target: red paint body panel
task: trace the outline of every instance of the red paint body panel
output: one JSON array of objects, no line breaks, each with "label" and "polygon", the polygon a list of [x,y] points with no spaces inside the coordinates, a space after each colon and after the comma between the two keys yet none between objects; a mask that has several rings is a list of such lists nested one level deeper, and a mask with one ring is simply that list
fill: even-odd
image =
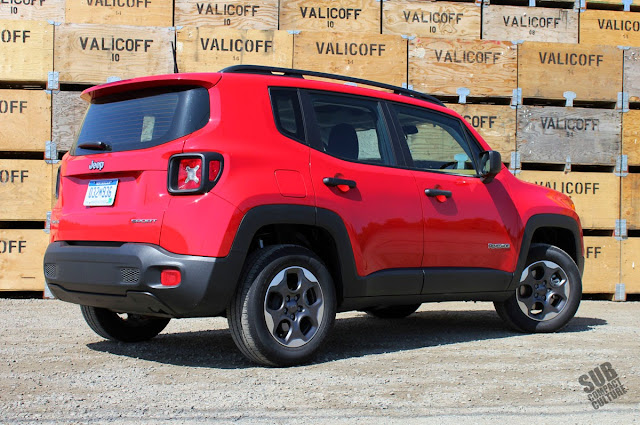
[{"label": "red paint body panel", "polygon": [[[414,179],[410,171],[343,161],[312,149],[311,154],[311,171],[316,197],[316,206],[337,212],[345,223],[351,243],[358,273],[362,277],[384,269],[420,267],[423,249],[422,222],[422,213]],[[357,184],[356,188],[344,192],[338,187],[328,187],[322,183],[324,177],[334,177],[355,180]]]},{"label": "red paint body panel", "polygon": [[211,91],[212,117],[201,137],[192,137],[185,143],[184,152],[216,151],[224,156],[224,169],[221,179],[212,191],[244,212],[258,205],[279,204],[314,205],[311,191],[307,196],[294,198],[282,196],[274,171],[280,169],[291,169],[298,170],[305,188],[312,188],[309,172],[309,147],[281,135],[274,124],[267,86],[246,75],[239,75],[229,81],[223,80]]},{"label": "red paint body panel", "polygon": [[[414,173],[420,191],[423,195],[422,200],[425,236],[423,267],[459,267],[462,263],[466,267],[488,268],[506,271],[513,271],[517,259],[519,246],[516,242],[519,231],[523,226],[517,211],[501,181],[501,175],[488,184],[477,177],[415,171]],[[436,198],[425,196],[423,191],[430,188],[452,191],[452,196],[442,202]],[[489,243],[498,244],[510,244],[510,249],[488,249]]]},{"label": "red paint body panel", "polygon": [[[61,188],[59,201],[55,216],[55,240],[85,241],[90,240],[127,242],[159,243],[163,216],[169,205],[170,197],[167,191],[167,165],[170,156],[182,150],[183,140],[178,140],[161,146],[142,150],[81,156],[64,155],[61,172]],[[113,206],[97,207],[85,207],[83,203],[89,181],[103,179],[118,179],[118,188]],[[93,162],[104,162],[102,170],[90,170],[89,165]],[[132,219],[149,220],[143,223],[133,224]]]},{"label": "red paint body panel", "polygon": [[[201,85],[209,89],[211,117],[206,127],[178,140],[142,150],[73,157],[65,154],[62,164],[61,194],[52,216],[52,240],[82,240],[143,242],[157,244],[174,253],[215,257],[228,255],[239,225],[247,211],[259,205],[280,204],[316,206],[336,212],[345,221],[358,274],[364,276],[385,269],[431,267],[482,267],[512,272],[515,268],[526,222],[533,215],[541,213],[562,214],[579,220],[568,198],[554,191],[518,181],[505,167],[490,184],[474,177],[422,172],[342,161],[283,136],[275,127],[268,89],[274,86],[309,88],[371,97],[416,105],[459,117],[455,111],[416,99],[368,89],[305,79],[237,74],[181,74],[122,81],[88,89],[82,94],[85,100],[130,90],[178,84]],[[185,152],[218,152],[224,157],[222,175],[213,189],[205,194],[182,196],[169,194],[167,190],[167,171],[170,155]],[[115,203],[112,207],[84,207],[82,203],[89,180],[119,178],[119,185]],[[345,191],[323,185],[323,177],[340,177],[357,181],[357,188]],[[452,191],[453,197],[443,201],[425,196],[424,189],[435,187]],[[485,150],[490,148],[473,127],[466,125]],[[509,249],[487,250],[488,243],[511,244]],[[103,170],[89,170],[90,161],[105,161]],[[130,223],[134,218],[156,220],[145,224]]]}]

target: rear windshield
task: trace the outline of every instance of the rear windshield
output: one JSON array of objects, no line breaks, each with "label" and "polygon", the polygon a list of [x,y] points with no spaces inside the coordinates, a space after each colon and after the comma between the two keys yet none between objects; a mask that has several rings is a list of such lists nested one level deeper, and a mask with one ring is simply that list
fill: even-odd
[{"label": "rear windshield", "polygon": [[142,90],[101,97],[95,100],[88,109],[79,135],[71,150],[71,155],[86,155],[99,153],[135,150],[156,146],[187,135],[203,127],[208,121],[210,116],[208,91],[204,87],[182,86]]}]

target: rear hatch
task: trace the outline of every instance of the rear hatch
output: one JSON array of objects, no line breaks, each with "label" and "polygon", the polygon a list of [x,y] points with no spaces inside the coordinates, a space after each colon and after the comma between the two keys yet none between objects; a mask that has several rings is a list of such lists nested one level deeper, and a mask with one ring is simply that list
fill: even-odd
[{"label": "rear hatch", "polygon": [[55,240],[159,243],[164,212],[169,204],[170,196],[167,189],[167,169],[170,156],[182,152],[185,141],[203,129],[210,117],[208,89],[202,85],[188,84],[172,79],[163,85],[156,81],[146,85],[139,82],[125,83],[85,92],[82,97],[92,99],[77,140],[61,165],[59,199],[54,212]]}]

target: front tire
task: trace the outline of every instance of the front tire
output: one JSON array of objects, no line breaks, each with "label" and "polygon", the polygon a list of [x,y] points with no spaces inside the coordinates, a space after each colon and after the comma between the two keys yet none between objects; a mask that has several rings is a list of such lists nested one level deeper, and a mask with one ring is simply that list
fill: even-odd
[{"label": "front tire", "polygon": [[170,320],[169,318],[156,317],[136,314],[120,314],[107,309],[89,306],[81,306],[81,310],[84,318],[91,329],[97,334],[106,339],[124,342],[139,342],[148,340],[156,336],[166,327]]},{"label": "front tire", "polygon": [[334,285],[330,274],[323,262],[310,250],[296,245],[275,245],[257,251],[248,259],[238,290],[227,311],[228,322],[234,341],[242,353],[249,359],[257,363],[270,366],[288,366],[300,364],[309,360],[321,346],[334,322],[336,311],[336,298]]},{"label": "front tire", "polygon": [[532,244],[530,249],[525,268],[521,273],[520,282],[513,294],[505,302],[493,302],[499,315],[511,328],[523,332],[554,332],[564,327],[574,316],[579,306],[582,294],[582,285],[581,278],[578,268],[572,258],[563,250],[555,246],[544,244]]}]

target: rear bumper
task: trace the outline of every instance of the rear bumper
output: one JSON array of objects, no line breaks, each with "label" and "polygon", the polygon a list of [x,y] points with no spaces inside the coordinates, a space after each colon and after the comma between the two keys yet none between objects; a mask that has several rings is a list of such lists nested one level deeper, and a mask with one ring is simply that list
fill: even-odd
[{"label": "rear bumper", "polygon": [[[216,258],[173,254],[156,245],[135,243],[109,245],[96,243],[78,245],[60,241],[49,244],[44,257],[45,279],[52,293],[61,300],[73,303],[111,309],[115,311],[173,317],[215,316],[224,312],[235,290],[241,265],[240,255],[234,255],[233,251],[226,258]],[[166,268],[178,269],[181,273],[181,283],[174,287],[162,286],[160,280],[161,271]]]}]

